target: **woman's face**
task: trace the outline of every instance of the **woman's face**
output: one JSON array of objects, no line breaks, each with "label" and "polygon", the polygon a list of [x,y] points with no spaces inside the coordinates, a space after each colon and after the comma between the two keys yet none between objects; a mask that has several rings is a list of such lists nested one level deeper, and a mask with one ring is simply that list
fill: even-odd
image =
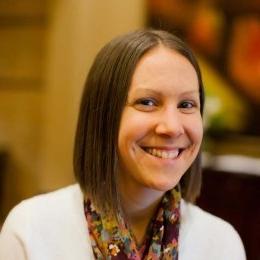
[{"label": "woman's face", "polygon": [[139,62],[133,75],[128,95],[127,103],[123,111],[120,124],[118,142],[120,175],[119,181],[125,185],[151,189],[164,192],[174,187],[192,163],[197,156],[203,135],[202,120],[200,112],[199,86],[196,71],[187,59],[173,50],[160,46],[147,53]]}]

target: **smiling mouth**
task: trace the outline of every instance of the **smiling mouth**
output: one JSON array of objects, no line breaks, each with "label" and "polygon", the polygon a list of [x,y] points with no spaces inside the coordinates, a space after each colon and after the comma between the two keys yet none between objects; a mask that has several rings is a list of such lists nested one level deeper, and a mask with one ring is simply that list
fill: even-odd
[{"label": "smiling mouth", "polygon": [[165,159],[174,159],[178,157],[181,153],[184,150],[182,149],[166,150],[153,148],[143,147],[141,148],[147,153],[155,157]]}]

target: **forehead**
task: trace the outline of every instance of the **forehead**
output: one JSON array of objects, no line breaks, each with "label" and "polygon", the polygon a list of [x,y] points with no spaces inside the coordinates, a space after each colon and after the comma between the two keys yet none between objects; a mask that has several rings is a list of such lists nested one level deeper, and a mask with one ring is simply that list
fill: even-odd
[{"label": "forehead", "polygon": [[199,87],[197,74],[193,66],[187,58],[180,54],[176,51],[163,46],[159,46],[151,50],[142,57],[138,63],[136,67],[132,79],[129,94],[134,91],[140,88],[147,88],[164,91],[176,92],[183,91],[199,91]]}]

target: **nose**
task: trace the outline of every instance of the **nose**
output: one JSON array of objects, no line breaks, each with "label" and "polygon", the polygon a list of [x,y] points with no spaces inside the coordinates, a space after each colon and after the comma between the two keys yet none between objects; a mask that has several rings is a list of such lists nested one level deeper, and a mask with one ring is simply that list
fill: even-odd
[{"label": "nose", "polygon": [[180,112],[176,109],[177,110],[166,110],[161,113],[158,116],[158,117],[155,129],[155,133],[158,135],[164,136],[167,137],[177,137],[183,134],[184,134],[184,127]]}]

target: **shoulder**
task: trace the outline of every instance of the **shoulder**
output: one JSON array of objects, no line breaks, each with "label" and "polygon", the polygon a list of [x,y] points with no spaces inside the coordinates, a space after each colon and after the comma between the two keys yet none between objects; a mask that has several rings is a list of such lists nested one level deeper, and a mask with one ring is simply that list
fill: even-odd
[{"label": "shoulder", "polygon": [[[227,222],[222,219],[211,214],[192,204],[182,201],[181,208],[181,217],[180,240],[180,250],[185,256],[189,252],[193,251],[193,254],[200,256],[192,259],[231,259],[242,260],[246,259],[243,244],[236,230]],[[190,259],[186,257],[185,259]]]},{"label": "shoulder", "polygon": [[[79,185],[73,185],[62,189],[25,200],[16,206],[9,214],[2,228],[0,236],[0,259],[2,254],[6,257],[3,259],[18,259],[15,257],[8,257],[14,252],[19,255],[23,254],[28,256],[28,259],[90,259],[92,253],[85,219],[83,203],[83,195],[80,189]],[[19,259],[25,259],[21,257]]]},{"label": "shoulder", "polygon": [[[50,218],[54,220],[56,215],[59,219],[61,214],[65,211],[69,211],[71,207],[75,206],[79,201],[83,200],[81,192],[79,186],[75,184],[52,192],[36,196],[25,200],[20,203],[12,209],[7,218],[4,224],[3,229],[7,224],[21,229],[21,228],[25,229],[27,224],[30,225],[30,230],[33,224],[37,225],[41,220],[45,222]],[[23,220],[23,226],[20,225]]]},{"label": "shoulder", "polygon": [[198,232],[206,232],[210,235],[214,234],[214,236],[219,235],[223,232],[225,232],[225,234],[237,235],[237,233],[233,227],[227,222],[222,219],[207,212],[195,205],[182,201],[181,208],[182,220],[183,228],[185,229],[185,233],[189,234],[188,233],[194,230]]}]

